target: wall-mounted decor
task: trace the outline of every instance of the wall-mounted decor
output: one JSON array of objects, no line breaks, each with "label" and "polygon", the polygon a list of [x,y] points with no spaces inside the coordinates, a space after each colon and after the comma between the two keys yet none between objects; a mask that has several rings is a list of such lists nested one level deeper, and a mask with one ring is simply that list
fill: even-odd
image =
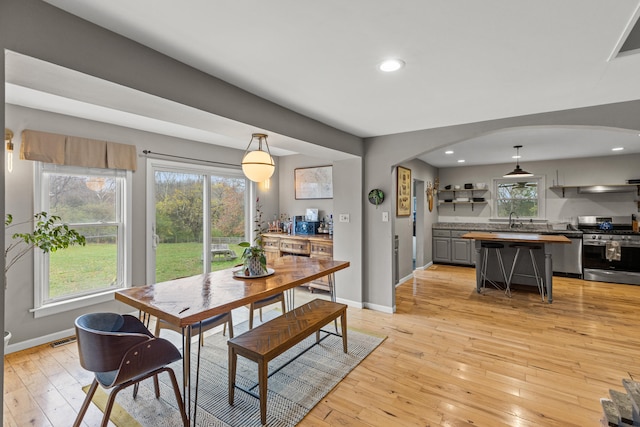
[{"label": "wall-mounted decor", "polygon": [[382,190],[378,189],[372,189],[368,194],[368,198],[369,202],[375,205],[376,205],[376,209],[384,200],[384,193]]},{"label": "wall-mounted decor", "polygon": [[412,187],[411,170],[400,166],[397,166],[397,189],[396,212],[396,216],[409,216],[411,213],[411,189]]},{"label": "wall-mounted decor", "polygon": [[427,182],[427,188],[426,193],[427,195],[429,213],[433,210],[434,198],[436,195],[439,188],[439,178],[435,177],[435,184],[430,181]]},{"label": "wall-mounted decor", "polygon": [[295,189],[295,199],[329,199],[333,198],[332,171],[332,166],[322,166],[320,167],[298,168],[294,169]]}]

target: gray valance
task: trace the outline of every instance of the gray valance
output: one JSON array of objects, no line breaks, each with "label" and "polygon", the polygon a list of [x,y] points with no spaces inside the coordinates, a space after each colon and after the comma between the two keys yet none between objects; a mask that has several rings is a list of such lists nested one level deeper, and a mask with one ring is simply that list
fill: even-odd
[{"label": "gray valance", "polygon": [[67,165],[87,167],[130,170],[135,171],[137,167],[136,147],[132,145],[56,134],[25,129],[22,133],[22,140],[20,152],[20,159],[32,160],[62,165]]}]

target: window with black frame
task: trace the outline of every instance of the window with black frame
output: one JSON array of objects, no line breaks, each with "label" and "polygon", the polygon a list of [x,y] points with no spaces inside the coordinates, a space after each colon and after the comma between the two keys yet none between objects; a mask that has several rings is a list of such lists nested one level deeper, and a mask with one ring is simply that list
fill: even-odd
[{"label": "window with black frame", "polygon": [[507,218],[511,215],[515,215],[520,218],[529,218],[534,219],[543,217],[543,211],[544,189],[541,183],[541,177],[528,177],[524,178],[504,178],[495,180],[495,216],[498,218]]}]

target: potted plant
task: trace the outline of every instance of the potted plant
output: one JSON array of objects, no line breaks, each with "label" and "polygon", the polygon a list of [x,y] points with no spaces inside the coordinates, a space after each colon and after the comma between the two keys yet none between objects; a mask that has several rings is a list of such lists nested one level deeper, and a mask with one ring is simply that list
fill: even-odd
[{"label": "potted plant", "polygon": [[384,200],[384,193],[382,190],[378,189],[374,189],[370,191],[368,195],[368,199],[372,204],[376,205],[376,209]]},{"label": "potted plant", "polygon": [[[11,267],[15,264],[34,248],[37,247],[45,253],[52,252],[77,244],[83,246],[86,244],[85,237],[73,229],[69,228],[68,224],[61,223],[61,217],[54,215],[50,215],[46,212],[35,213],[32,220],[16,223],[13,222],[13,216],[10,214],[6,214],[5,221],[5,227],[6,235],[9,235],[12,229],[21,225],[33,223],[33,231],[21,233],[17,231],[11,235],[12,242],[6,247],[4,252],[5,262],[4,274],[5,286],[5,291],[8,283],[7,278],[7,273]],[[11,336],[11,332],[5,331],[4,336],[5,348]]]},{"label": "potted plant", "polygon": [[268,272],[266,265],[267,263],[262,243],[262,235],[266,229],[262,216],[261,206],[259,202],[259,197],[256,200],[256,214],[254,220],[254,230],[255,236],[253,245],[248,242],[242,242],[238,245],[245,248],[241,257],[244,261],[243,267],[244,267],[244,276],[260,276]]},{"label": "potted plant", "polygon": [[267,272],[265,250],[259,245],[252,245],[248,242],[242,242],[238,245],[245,248],[242,254],[242,258],[244,261],[243,267],[245,276],[259,276],[264,274]]}]

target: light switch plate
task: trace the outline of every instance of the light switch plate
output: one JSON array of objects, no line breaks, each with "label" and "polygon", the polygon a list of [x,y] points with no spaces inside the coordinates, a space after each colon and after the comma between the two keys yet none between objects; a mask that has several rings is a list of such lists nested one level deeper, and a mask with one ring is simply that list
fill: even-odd
[{"label": "light switch plate", "polygon": [[339,222],[341,222],[348,223],[350,220],[349,214],[346,214],[342,213],[344,214],[339,214]]},{"label": "light switch plate", "polygon": [[389,213],[385,211],[386,212],[382,212],[382,221],[384,222],[388,222],[389,220]]}]

